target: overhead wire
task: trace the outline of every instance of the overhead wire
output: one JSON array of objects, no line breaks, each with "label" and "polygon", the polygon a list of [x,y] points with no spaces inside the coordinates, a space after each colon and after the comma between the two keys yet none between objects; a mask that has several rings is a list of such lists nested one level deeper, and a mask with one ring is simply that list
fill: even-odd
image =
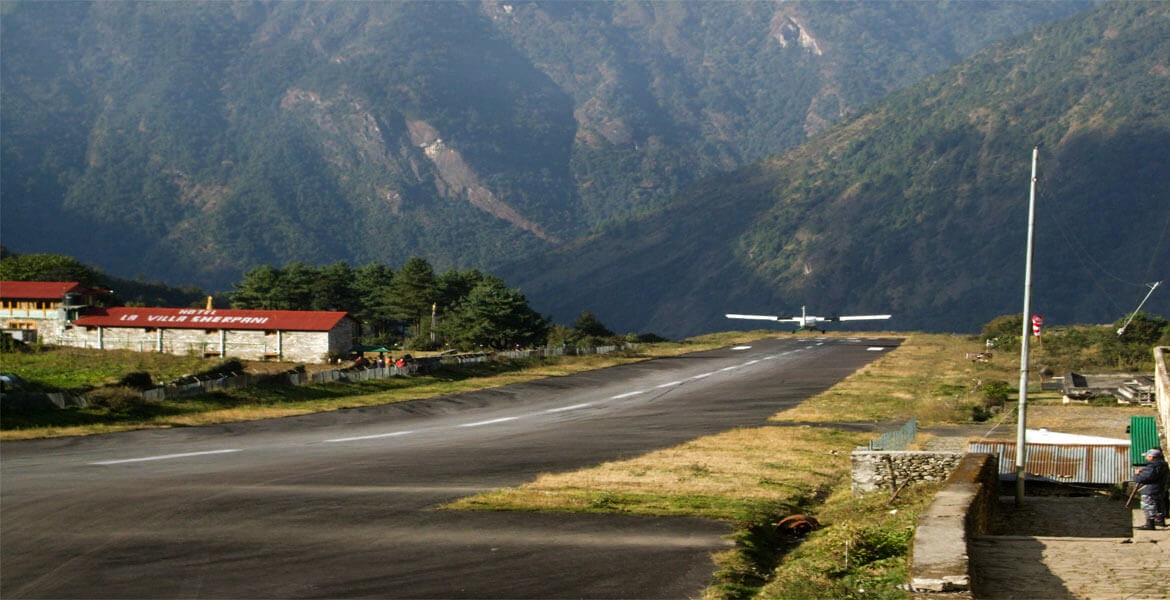
[{"label": "overhead wire", "polygon": [[1161,230],[1158,241],[1150,254],[1150,258],[1146,270],[1146,278],[1149,279],[1155,277],[1154,270],[1160,252],[1170,233],[1170,209],[1168,209],[1165,222]]},{"label": "overhead wire", "polygon": [[[1043,214],[1055,224],[1060,238],[1068,249],[1068,253],[1079,262],[1094,290],[1115,310],[1121,313],[1128,312],[1127,306],[1118,303],[1111,290],[1106,288],[1100,278],[1107,278],[1119,284],[1137,288],[1146,288],[1149,284],[1145,282],[1138,282],[1118,276],[1114,270],[1096,260],[1091,253],[1085,251],[1083,244],[1075,243],[1071,225],[1062,219],[1060,211],[1044,211]],[[1150,259],[1144,273],[1147,278],[1151,276],[1158,263],[1157,256],[1167,237],[1167,230],[1170,230],[1170,210],[1167,210],[1167,227],[1163,227],[1158,241],[1150,255]],[[1055,193],[1048,187],[1040,187],[1040,201],[1055,200]],[[1059,158],[1054,158],[1047,170],[1051,172],[1059,172],[1062,166]]]}]

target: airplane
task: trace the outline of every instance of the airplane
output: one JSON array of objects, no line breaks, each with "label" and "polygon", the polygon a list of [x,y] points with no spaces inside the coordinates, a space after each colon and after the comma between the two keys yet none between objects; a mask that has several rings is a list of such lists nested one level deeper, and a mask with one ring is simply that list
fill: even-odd
[{"label": "airplane", "polygon": [[787,316],[754,315],[740,314],[726,314],[726,318],[740,319],[763,320],[794,323],[798,325],[796,332],[805,330],[825,332],[823,328],[817,326],[821,323],[828,322],[889,319],[893,315],[858,315],[842,316],[820,317],[806,314],[806,307],[802,306],[801,314],[797,316],[793,315]]}]

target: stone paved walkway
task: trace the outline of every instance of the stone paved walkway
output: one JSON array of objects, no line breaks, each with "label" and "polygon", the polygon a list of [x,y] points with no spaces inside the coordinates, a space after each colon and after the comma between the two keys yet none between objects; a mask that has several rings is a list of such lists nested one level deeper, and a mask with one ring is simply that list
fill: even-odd
[{"label": "stone paved walkway", "polygon": [[1026,497],[1024,507],[1016,508],[1012,497],[1004,497],[1001,507],[1004,512],[1001,532],[1014,529],[1014,534],[976,537],[970,545],[974,597],[980,599],[1077,600],[1122,599],[1147,600],[1170,598],[1170,528],[1149,532],[1132,529],[1145,521],[1139,511],[1125,508],[1124,501],[1096,496],[1067,498],[1057,497]]},{"label": "stone paved walkway", "polygon": [[[1026,496],[1022,507],[1016,507],[1012,495],[1001,498],[1001,518],[995,535],[974,538],[969,546],[974,599],[1067,600],[1170,600],[1170,528],[1150,532],[1133,529],[1145,522],[1135,500],[1128,509],[1123,501],[1096,494],[1081,496]],[[929,431],[934,437],[925,444],[925,449],[963,451],[969,439],[1010,437],[1014,425],[935,427]],[[1054,430],[1123,438],[1130,411],[1092,411],[1084,408],[1083,427],[1054,426]],[[1049,426],[1045,419],[1069,414],[1067,407],[1046,407],[1047,413],[1038,411],[1034,427]]]}]

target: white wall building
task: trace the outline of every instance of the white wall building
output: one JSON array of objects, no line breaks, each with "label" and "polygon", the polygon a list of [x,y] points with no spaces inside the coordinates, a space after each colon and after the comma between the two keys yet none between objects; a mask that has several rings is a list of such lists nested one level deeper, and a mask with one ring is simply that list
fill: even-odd
[{"label": "white wall building", "polygon": [[[353,348],[359,332],[359,323],[345,312],[124,307],[106,308],[90,306],[76,290],[77,284],[65,282],[0,282],[0,320],[7,331],[35,329],[35,338],[44,343],[106,350],[114,349],[187,355],[231,357],[249,360],[279,360],[293,362],[326,362],[330,357],[345,355]],[[19,298],[19,294],[42,294],[41,298]]]},{"label": "white wall building", "polygon": [[0,330],[15,339],[31,343],[39,340],[48,343],[55,343],[67,324],[78,315],[80,311],[92,306],[96,298],[111,292],[86,287],[76,282],[0,281]]}]

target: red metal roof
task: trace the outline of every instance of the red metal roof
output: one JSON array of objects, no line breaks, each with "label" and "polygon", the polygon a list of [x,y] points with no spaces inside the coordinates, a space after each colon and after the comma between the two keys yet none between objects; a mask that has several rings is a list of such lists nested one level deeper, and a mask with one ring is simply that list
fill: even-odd
[{"label": "red metal roof", "polygon": [[75,282],[14,281],[0,281],[0,298],[13,299],[61,300],[65,293],[73,292],[84,293],[93,291]]},{"label": "red metal roof", "polygon": [[143,328],[256,330],[308,331],[329,331],[347,316],[347,312],[260,310],[119,307],[93,310],[73,321],[75,325],[93,327],[120,327]]}]

